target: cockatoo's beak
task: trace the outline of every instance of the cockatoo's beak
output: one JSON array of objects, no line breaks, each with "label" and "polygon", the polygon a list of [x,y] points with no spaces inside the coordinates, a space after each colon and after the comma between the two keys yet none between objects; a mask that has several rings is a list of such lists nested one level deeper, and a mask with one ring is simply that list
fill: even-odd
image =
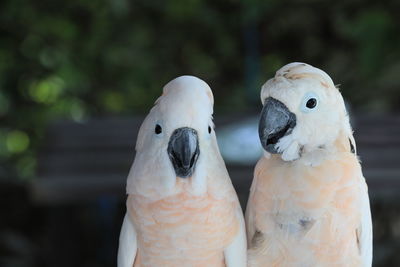
[{"label": "cockatoo's beak", "polygon": [[264,101],[264,106],[261,113],[261,117],[259,123],[259,135],[261,143],[263,147],[267,152],[274,153],[280,153],[276,147],[276,145],[280,138],[291,133],[296,124],[296,115],[290,111],[283,103],[278,100],[271,97],[269,97]]},{"label": "cockatoo's beak", "polygon": [[167,151],[170,159],[175,170],[176,176],[183,178],[186,178],[192,176],[200,153],[199,147],[198,136],[196,130],[186,127],[175,129],[170,138]]}]

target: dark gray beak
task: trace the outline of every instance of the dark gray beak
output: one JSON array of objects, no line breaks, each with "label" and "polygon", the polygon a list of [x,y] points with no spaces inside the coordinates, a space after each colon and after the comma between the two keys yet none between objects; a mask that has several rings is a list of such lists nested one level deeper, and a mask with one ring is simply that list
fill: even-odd
[{"label": "dark gray beak", "polygon": [[199,147],[198,136],[196,130],[186,127],[175,129],[170,138],[167,151],[170,159],[175,170],[176,176],[183,178],[186,178],[192,176],[200,153]]},{"label": "dark gray beak", "polygon": [[274,153],[278,153],[277,149],[275,146],[278,142],[280,138],[291,133],[296,124],[296,117],[294,113],[290,112],[288,108],[284,104],[278,100],[270,97],[265,100],[264,106],[261,113],[261,117],[259,123],[259,135],[261,143],[263,147],[267,152]]}]

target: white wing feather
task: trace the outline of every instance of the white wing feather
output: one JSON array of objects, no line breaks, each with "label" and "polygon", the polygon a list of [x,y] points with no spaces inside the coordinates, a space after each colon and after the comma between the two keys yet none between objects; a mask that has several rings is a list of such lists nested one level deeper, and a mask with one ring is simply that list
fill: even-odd
[{"label": "white wing feather", "polygon": [[361,210],[361,224],[357,231],[357,236],[358,236],[360,252],[362,260],[362,267],[370,267],[372,264],[372,256],[373,252],[372,243],[373,239],[372,230],[372,225],[371,216],[370,205],[367,186],[364,178],[362,178],[361,199],[361,203],[362,207]]},{"label": "white wing feather", "polygon": [[247,247],[246,232],[245,225],[241,209],[239,207],[238,212],[238,217],[240,221],[240,227],[239,232],[233,241],[224,251],[224,253],[225,263],[227,267],[242,267],[246,266],[247,262]]},{"label": "white wing feather", "polygon": [[132,267],[135,260],[137,249],[137,245],[136,232],[132,223],[128,215],[129,214],[125,214],[124,220],[122,226],[120,234],[119,243],[118,253],[117,266],[120,267]]}]

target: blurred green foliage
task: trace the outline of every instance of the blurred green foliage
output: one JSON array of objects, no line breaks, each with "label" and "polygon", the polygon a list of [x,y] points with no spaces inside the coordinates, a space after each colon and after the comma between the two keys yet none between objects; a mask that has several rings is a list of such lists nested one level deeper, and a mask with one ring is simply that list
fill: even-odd
[{"label": "blurred green foliage", "polygon": [[400,96],[400,44],[399,25],[400,2],[395,0],[383,1],[358,0],[340,1],[231,0],[165,0],[87,0],[65,1],[41,0],[5,0],[0,3],[0,172],[0,177],[30,177],[34,174],[36,149],[43,140],[44,129],[50,121],[61,118],[82,121],[91,116],[126,115],[147,111],[161,91],[162,86],[174,77],[185,74],[195,75],[209,82],[214,91],[217,111],[259,109],[258,95],[260,86],[281,66],[291,61],[303,61],[324,69],[339,83],[346,98],[358,110],[383,111],[399,110]]}]

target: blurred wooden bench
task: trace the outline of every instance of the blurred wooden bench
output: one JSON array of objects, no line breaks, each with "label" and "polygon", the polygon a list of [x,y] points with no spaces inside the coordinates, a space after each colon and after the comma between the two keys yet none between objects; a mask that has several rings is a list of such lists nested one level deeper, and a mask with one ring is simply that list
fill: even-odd
[{"label": "blurred wooden bench", "polygon": [[[95,119],[82,123],[63,121],[52,124],[48,129],[44,143],[39,155],[38,168],[38,176],[31,185],[30,189],[32,197],[37,203],[54,205],[64,203],[76,203],[84,201],[90,201],[104,195],[117,196],[122,200],[125,196],[125,185],[128,172],[134,158],[134,147],[136,142],[137,132],[144,117],[135,118],[117,118]],[[364,174],[367,179],[372,200],[377,199],[390,199],[399,195],[400,186],[400,115],[378,115],[372,116],[354,115],[353,122],[358,153],[362,161]],[[248,166],[232,165],[227,162],[227,167],[242,203],[246,201],[251,182],[254,165]],[[216,120],[217,130],[239,120],[238,116],[221,117]]]}]

